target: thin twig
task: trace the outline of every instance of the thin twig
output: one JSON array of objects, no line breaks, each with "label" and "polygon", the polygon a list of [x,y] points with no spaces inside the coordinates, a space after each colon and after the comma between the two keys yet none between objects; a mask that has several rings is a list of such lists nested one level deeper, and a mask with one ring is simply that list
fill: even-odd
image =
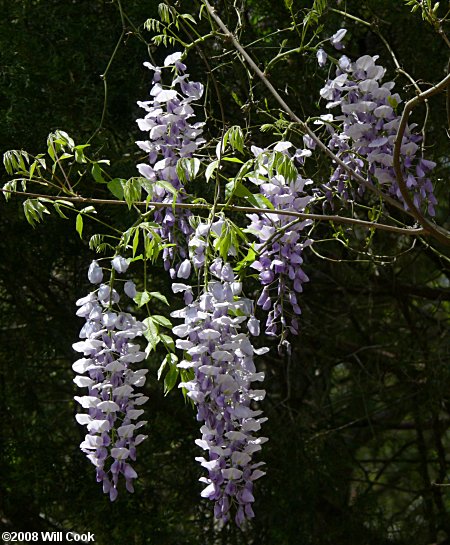
[{"label": "thin twig", "polygon": [[[446,105],[447,117],[448,131],[450,131],[450,84],[447,88],[446,93]],[[450,58],[447,65],[447,74],[450,74]]]},{"label": "thin twig", "polygon": [[[354,225],[367,229],[376,229],[411,236],[425,236],[428,232],[423,228],[404,228],[352,218],[333,215],[327,215],[303,213],[293,210],[283,210],[259,208],[232,205],[225,203],[217,203],[214,208],[218,211],[223,211],[247,213],[255,213],[284,216],[289,216],[304,220],[326,221],[330,222]],[[51,196],[28,192],[14,191],[0,188],[0,192],[45,199],[53,201],[67,201],[75,203],[90,204],[121,205],[128,205],[126,201],[80,197]],[[168,208],[172,208],[196,210],[211,210],[214,205],[201,203],[183,203],[144,201],[140,201],[132,204],[141,207],[151,207],[155,209]]]},{"label": "thin twig", "polygon": [[115,47],[111,56],[103,73],[99,76],[103,82],[104,90],[104,95],[102,111],[101,118],[98,126],[88,140],[87,143],[91,142],[97,134],[102,128],[106,116],[108,99],[108,94],[107,75],[115,57],[123,40],[125,36],[126,30],[124,15],[122,8],[121,2],[120,0],[116,0],[120,15],[121,23],[121,33],[116,43]]},{"label": "thin twig", "polygon": [[230,40],[251,68],[258,76],[283,109],[295,123],[299,125],[303,132],[309,135],[320,149],[347,172],[354,179],[369,190],[393,206],[407,213],[399,202],[384,193],[370,183],[330,150],[322,141],[308,126],[308,125],[297,116],[279,94],[264,74],[245,50],[237,39],[228,29],[207,0],[202,0],[204,4],[211,16],[216,22],[223,32]]},{"label": "thin twig", "polygon": [[450,74],[437,85],[418,95],[406,104],[402,117],[394,151],[394,168],[401,193],[409,209],[405,211],[402,205],[394,199],[386,195],[353,170],[330,150],[317,136],[291,109],[268,80],[266,76],[259,68],[232,33],[228,29],[214,9],[207,0],[202,0],[209,13],[224,33],[230,40],[252,69],[258,76],[284,110],[301,128],[305,133],[309,135],[321,150],[344,169],[345,171],[362,185],[378,195],[385,201],[414,217],[424,228],[427,232],[442,243],[450,246],[450,236],[446,230],[435,225],[425,218],[415,206],[408,193],[400,168],[399,157],[402,138],[405,130],[409,113],[414,106],[446,88],[450,81]]}]

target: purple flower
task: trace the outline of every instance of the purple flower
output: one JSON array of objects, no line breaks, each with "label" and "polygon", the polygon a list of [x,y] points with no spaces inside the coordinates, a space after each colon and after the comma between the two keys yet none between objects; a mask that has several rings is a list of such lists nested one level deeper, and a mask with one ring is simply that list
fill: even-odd
[{"label": "purple flower", "polygon": [[177,272],[177,277],[180,278],[186,279],[190,277],[191,271],[191,262],[187,259],[185,259],[180,265]]},{"label": "purple flower", "polygon": [[[191,160],[198,149],[205,141],[202,137],[204,122],[191,122],[194,115],[193,102],[200,99],[203,93],[203,84],[196,82],[190,82],[185,66],[181,61],[182,54],[177,52],[170,55],[165,59],[163,68],[155,67],[147,63],[143,63],[158,75],[150,92],[151,99],[137,104],[146,111],[145,117],[137,120],[140,129],[146,133],[148,139],[135,142],[147,155],[149,162],[136,165],[140,174],[150,182],[145,188],[154,202],[173,203],[173,193],[157,181],[168,183],[177,191],[177,202],[181,202],[187,197],[183,182],[189,179],[191,171],[179,165],[180,159]],[[170,206],[154,211],[154,221],[160,225],[157,234],[167,246],[163,250],[163,259],[166,270],[170,270],[172,278],[176,275],[179,266],[178,259],[185,260],[187,256],[186,240],[193,231],[188,219],[193,215],[187,210],[177,210],[176,217]],[[170,87],[164,87],[160,74],[172,66],[176,66]]]},{"label": "purple flower", "polygon": [[[381,83],[386,69],[376,64],[378,57],[364,55],[352,63],[345,57],[341,57],[335,78],[327,82],[320,92],[321,96],[328,101],[327,109],[339,108],[342,115],[335,117],[335,122],[341,122],[341,129],[326,125],[331,135],[328,146],[342,160],[357,173],[366,178],[369,183],[376,184],[389,194],[403,202],[403,198],[399,189],[393,167],[393,153],[395,141],[400,122],[400,114],[396,111],[402,100],[397,93],[392,93],[394,82]],[[436,201],[429,175],[436,164],[417,156],[422,137],[414,132],[416,125],[412,124],[406,127],[400,152],[402,175],[417,207],[423,204],[427,206],[429,215],[433,215]],[[352,196],[347,172],[338,164],[330,179],[330,185],[342,198],[347,199]],[[360,195],[366,189],[362,186],[357,189]],[[331,196],[329,187],[326,195]]]},{"label": "purple flower", "polygon": [[123,273],[127,271],[129,264],[128,260],[120,256],[116,256],[112,259],[111,263],[112,267],[119,273]]},{"label": "purple flower", "polygon": [[326,64],[328,55],[327,54],[323,49],[318,49],[320,50],[317,50],[316,54],[319,66],[323,68]]},{"label": "purple flower", "polygon": [[103,278],[103,273],[102,269],[98,264],[98,262],[94,260],[90,265],[88,271],[88,277],[89,281],[93,284],[97,284],[101,282]]},{"label": "purple flower", "polygon": [[[240,526],[246,518],[252,518],[254,514],[251,505],[254,501],[253,482],[264,474],[259,468],[263,462],[254,463],[253,458],[267,438],[254,436],[266,419],[260,417],[261,411],[252,409],[251,402],[264,399],[265,391],[252,388],[252,383],[263,380],[264,374],[256,371],[253,357],[268,350],[254,348],[249,339],[247,331],[255,334],[259,328],[251,302],[240,295],[242,287],[229,265],[216,258],[210,267],[213,277],[199,298],[189,303],[184,309],[174,312],[172,316],[184,319],[184,323],[173,328],[173,333],[180,338],[176,342],[176,346],[184,351],[184,359],[178,364],[179,368],[193,370],[193,379],[179,384],[197,406],[197,419],[203,423],[201,429],[202,437],[195,442],[205,453],[195,459],[207,470],[207,476],[200,479],[206,486],[200,496],[214,501],[214,516],[224,522],[228,521],[235,505],[235,522]],[[174,292],[184,291],[183,284],[174,284]]]},{"label": "purple flower", "polygon": [[343,28],[339,30],[330,38],[331,45],[332,44],[335,48],[335,49],[339,50],[343,49],[344,45],[343,47],[342,41],[345,36],[347,32],[347,30]]},{"label": "purple flower", "polygon": [[[254,235],[257,241],[254,247],[258,255],[251,267],[257,271],[263,290],[256,304],[268,312],[265,333],[273,337],[281,332],[281,338],[285,337],[287,331],[293,334],[298,334],[297,316],[301,313],[296,294],[303,292],[303,284],[309,280],[302,268],[303,260],[303,250],[313,242],[301,232],[312,222],[310,220],[294,221],[292,217],[285,215],[256,213],[247,215],[250,221],[247,230]],[[272,204],[275,209],[303,212],[312,199],[306,192],[306,187],[311,184],[311,180],[304,180],[300,174],[294,179],[288,180],[283,176],[269,170],[276,157],[276,153],[282,153],[290,159],[289,150],[293,145],[289,142],[277,143],[273,151],[252,148],[256,157],[254,174],[249,178],[259,185],[259,190]],[[296,150],[294,157],[303,159],[310,154],[309,150]],[[308,137],[304,143],[313,148],[314,144]]]},{"label": "purple flower", "polygon": [[[77,301],[77,316],[85,318],[86,322],[80,332],[80,341],[73,344],[73,349],[84,356],[71,366],[77,374],[74,381],[79,388],[87,388],[87,394],[74,398],[88,413],[77,413],[76,420],[82,425],[87,426],[87,433],[80,447],[96,468],[97,481],[103,483],[103,489],[114,502],[118,493],[117,488],[120,475],[124,477],[127,490],[133,493],[133,480],[137,478],[137,474],[130,464],[136,457],[136,448],[147,436],[139,433],[140,428],[147,422],[138,420],[144,411],[139,407],[149,399],[140,393],[134,393],[134,389],[144,385],[147,369],[132,370],[135,364],[145,360],[145,354],[133,340],[143,334],[145,326],[128,313],[112,311],[111,300],[106,307],[99,296],[102,286],[97,293],[93,292]],[[106,286],[110,295],[110,287]]]},{"label": "purple flower", "polygon": [[126,281],[124,287],[124,293],[129,297],[132,299],[136,296],[137,292],[135,284],[131,281]]}]

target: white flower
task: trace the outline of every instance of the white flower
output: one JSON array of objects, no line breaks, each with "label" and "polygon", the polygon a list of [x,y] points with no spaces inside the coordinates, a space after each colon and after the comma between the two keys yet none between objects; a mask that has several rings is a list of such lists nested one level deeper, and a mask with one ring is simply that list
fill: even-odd
[{"label": "white flower", "polygon": [[327,61],[327,54],[323,49],[319,49],[318,51],[317,49],[316,55],[318,62],[319,66],[321,67],[325,66],[325,65]]},{"label": "white flower", "polygon": [[119,273],[125,273],[129,266],[128,260],[118,255],[112,259],[111,264],[114,269]]},{"label": "white flower", "polygon": [[98,264],[98,262],[94,260],[90,265],[88,271],[88,278],[91,283],[96,284],[100,283],[102,281],[103,277],[103,273],[102,269]]},{"label": "white flower", "polygon": [[347,30],[343,28],[339,30],[330,38],[330,40],[331,44],[338,50],[343,48],[342,41],[347,32]]}]

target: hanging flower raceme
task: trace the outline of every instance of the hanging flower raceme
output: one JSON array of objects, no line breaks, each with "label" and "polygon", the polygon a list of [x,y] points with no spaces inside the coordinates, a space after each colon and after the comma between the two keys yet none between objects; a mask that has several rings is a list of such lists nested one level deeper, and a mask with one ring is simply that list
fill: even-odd
[{"label": "hanging flower raceme", "polygon": [[[327,109],[340,108],[341,116],[322,116],[325,124],[332,136],[328,145],[349,167],[366,178],[371,183],[377,182],[391,194],[404,202],[396,180],[393,164],[394,143],[400,123],[398,107],[401,102],[400,96],[391,92],[395,84],[391,82],[381,83],[386,70],[375,63],[378,57],[365,55],[352,63],[346,56],[341,57],[335,78],[328,81],[319,94],[328,101]],[[403,177],[417,207],[426,204],[429,215],[434,215],[434,207],[436,201],[429,175],[436,164],[420,156],[419,144],[423,138],[414,132],[416,124],[407,125],[402,142],[400,155]],[[332,186],[337,188],[338,193],[345,198],[349,197],[348,183],[349,179],[348,173],[338,165],[331,177]],[[342,124],[340,129],[333,128],[331,121]],[[363,193],[365,187],[361,186],[358,192]]]},{"label": "hanging flower raceme", "polygon": [[[147,187],[153,201],[171,203],[175,200],[173,193],[177,190],[176,202],[182,202],[186,195],[177,165],[180,159],[192,159],[191,167],[180,167],[184,173],[184,178],[188,180],[199,165],[198,159],[193,159],[194,154],[205,140],[201,137],[204,123],[189,121],[195,116],[192,104],[203,96],[203,87],[201,83],[189,81],[189,76],[186,72],[186,66],[180,61],[182,53],[174,53],[166,58],[163,67],[156,67],[147,62],[143,64],[154,71],[153,85],[150,92],[152,99],[137,104],[147,112],[144,118],[136,120],[140,129],[148,134],[148,140],[136,142],[139,147],[148,154],[148,163],[137,164],[137,167],[141,175],[151,182]],[[163,249],[163,257],[166,270],[170,270],[173,278],[176,272],[177,264],[173,262],[177,251],[182,260],[188,255],[184,242],[193,230],[189,223],[190,211],[178,209],[176,218],[171,206],[155,211],[154,220],[161,225],[158,232],[164,242],[175,245]],[[173,78],[170,87],[162,86],[162,72],[173,67]],[[183,235],[177,238],[177,229]]]},{"label": "hanging flower raceme", "polygon": [[[149,399],[141,393],[134,393],[134,389],[144,385],[148,369],[133,370],[133,364],[143,361],[145,357],[138,344],[131,342],[142,334],[146,327],[129,313],[114,310],[114,306],[119,302],[119,293],[106,284],[100,284],[103,278],[103,271],[95,260],[89,267],[88,276],[91,283],[100,285],[97,290],[80,299],[76,303],[78,307],[77,316],[83,317],[86,321],[80,332],[81,340],[73,345],[74,350],[84,355],[71,366],[78,376],[73,380],[77,386],[87,390],[87,394],[74,398],[88,413],[80,413],[75,416],[79,424],[87,426],[88,432],[79,447],[96,467],[97,481],[102,482],[104,492],[109,494],[111,501],[115,500],[118,494],[118,483],[121,474],[124,478],[127,490],[133,493],[133,481],[138,475],[129,462],[136,460],[136,448],[147,436],[137,432],[146,422],[138,420],[144,412],[140,407]],[[127,260],[117,255],[112,262],[112,267],[118,272],[124,272],[128,266]],[[131,292],[134,284],[127,281],[125,291]]]},{"label": "hanging flower raceme", "polygon": [[201,428],[202,438],[195,441],[205,452],[203,456],[196,458],[207,471],[209,476],[200,478],[206,485],[201,495],[215,502],[214,513],[216,518],[226,523],[235,510],[235,521],[239,526],[247,518],[253,517],[253,482],[265,473],[259,469],[263,462],[253,462],[254,455],[268,438],[254,436],[266,419],[260,417],[261,411],[251,408],[252,402],[262,400],[266,394],[264,390],[252,389],[252,382],[263,380],[265,374],[256,371],[253,356],[267,352],[266,348],[255,349],[248,335],[259,335],[259,322],[253,315],[253,305],[251,301],[241,296],[242,285],[237,280],[230,265],[217,258],[209,267],[213,277],[199,298],[192,302],[192,289],[185,284],[173,283],[173,291],[189,293],[188,304],[184,309],[174,312],[172,316],[183,319],[184,323],[173,328],[173,333],[180,338],[176,342],[177,347],[184,351],[185,359],[177,365],[181,368],[192,370],[193,376],[192,380],[180,383],[197,407],[197,420],[203,423]]},{"label": "hanging flower raceme", "polygon": [[[309,280],[302,268],[304,249],[313,242],[302,231],[311,224],[311,220],[297,220],[291,216],[279,214],[259,213],[247,214],[250,221],[247,231],[254,235],[257,241],[254,247],[258,257],[251,266],[258,271],[263,290],[257,302],[265,311],[269,311],[266,326],[266,335],[276,335],[281,330],[288,330],[293,334],[298,334],[298,322],[296,316],[302,313],[296,296],[303,291],[303,284]],[[297,173],[289,180],[283,175],[278,173],[271,167],[274,157],[274,153],[283,154],[289,159],[288,149],[293,145],[288,142],[280,142],[271,150],[263,150],[252,146],[253,152],[257,158],[255,171],[250,180],[257,185],[262,195],[267,198],[276,210],[286,210],[303,212],[312,199],[305,191],[311,180],[306,180]],[[306,150],[297,150],[294,157],[301,162],[311,153]]]}]

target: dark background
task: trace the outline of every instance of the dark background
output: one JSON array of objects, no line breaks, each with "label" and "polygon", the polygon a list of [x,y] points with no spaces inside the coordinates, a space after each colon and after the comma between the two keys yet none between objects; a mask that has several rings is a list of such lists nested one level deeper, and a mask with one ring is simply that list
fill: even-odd
[{"label": "dark background", "polygon": [[[93,468],[78,448],[84,431],[76,424],[71,344],[76,340],[81,323],[75,316],[74,301],[88,291],[85,271],[94,255],[74,231],[74,222],[52,216],[34,229],[24,221],[19,197],[0,207],[0,527],[5,530],[95,532],[97,544],[147,544],[164,545],[257,543],[275,545],[450,544],[450,461],[449,260],[442,248],[388,233],[375,233],[368,252],[365,235],[347,228],[338,235],[328,224],[317,227],[316,238],[332,241],[316,243],[317,256],[309,254],[305,268],[311,279],[302,298],[301,334],[293,343],[292,357],[278,357],[276,349],[260,365],[267,373],[264,435],[270,437],[261,457],[267,464],[267,476],[256,484],[255,520],[243,532],[231,526],[220,532],[215,529],[210,505],[199,497],[201,471],[196,461],[197,422],[176,388],[165,399],[156,375],[161,353],[149,358],[148,439],[140,446],[136,468],[140,477],[134,495],[122,493],[112,505],[95,481]],[[124,0],[125,34],[107,74],[108,101],[103,126],[98,130],[105,98],[102,77],[123,29],[116,3],[99,0],[2,0],[0,4],[0,151],[19,147],[35,153],[45,150],[45,139],[50,130],[64,129],[80,144],[97,131],[91,143],[92,155],[111,158],[113,176],[135,176],[139,155],[133,141],[141,137],[134,121],[138,115],[136,100],[145,100],[150,84],[149,72],[141,66],[150,49],[159,61],[167,53],[148,44],[152,35],[141,27],[147,18],[157,16],[157,2]],[[414,95],[409,82],[395,74],[391,58],[374,29],[379,27],[405,68],[425,85],[444,76],[449,53],[439,36],[401,1],[347,1],[348,11],[372,23],[372,30],[326,10],[315,28],[324,39],[346,24],[349,29],[347,55],[380,54],[403,97]],[[242,122],[242,112],[254,108],[251,125],[268,121],[258,108],[267,96],[259,83],[254,82],[254,98],[248,95],[248,77],[228,43],[219,38],[202,46],[218,81],[229,125]],[[289,11],[282,2],[248,0],[241,7],[241,43],[259,42],[248,49],[263,66],[276,54],[283,38],[287,47],[298,47],[296,32],[271,33],[291,26]],[[327,69],[318,70],[314,54],[292,54],[272,67],[268,74],[300,116],[317,114],[317,92],[327,76]],[[434,178],[440,202],[437,219],[443,224],[448,218],[449,195],[445,97],[433,98],[428,123],[428,158],[440,162]],[[188,58],[192,77],[205,81],[209,71],[195,49]],[[206,100],[213,115],[207,129],[213,134],[220,125],[220,107],[211,91]],[[154,289],[170,294],[168,279],[157,266],[152,272]],[[218,10],[233,29],[236,22],[232,2],[217,2]],[[105,208],[103,214],[118,225],[126,225],[127,213]],[[295,0],[292,7],[300,24],[309,2]],[[181,8],[196,15],[199,6],[187,1]],[[250,126],[250,138],[257,143],[264,137]],[[423,122],[424,109],[417,111],[415,121]],[[198,31],[208,29],[204,20]],[[104,196],[98,187],[93,194]]]}]

